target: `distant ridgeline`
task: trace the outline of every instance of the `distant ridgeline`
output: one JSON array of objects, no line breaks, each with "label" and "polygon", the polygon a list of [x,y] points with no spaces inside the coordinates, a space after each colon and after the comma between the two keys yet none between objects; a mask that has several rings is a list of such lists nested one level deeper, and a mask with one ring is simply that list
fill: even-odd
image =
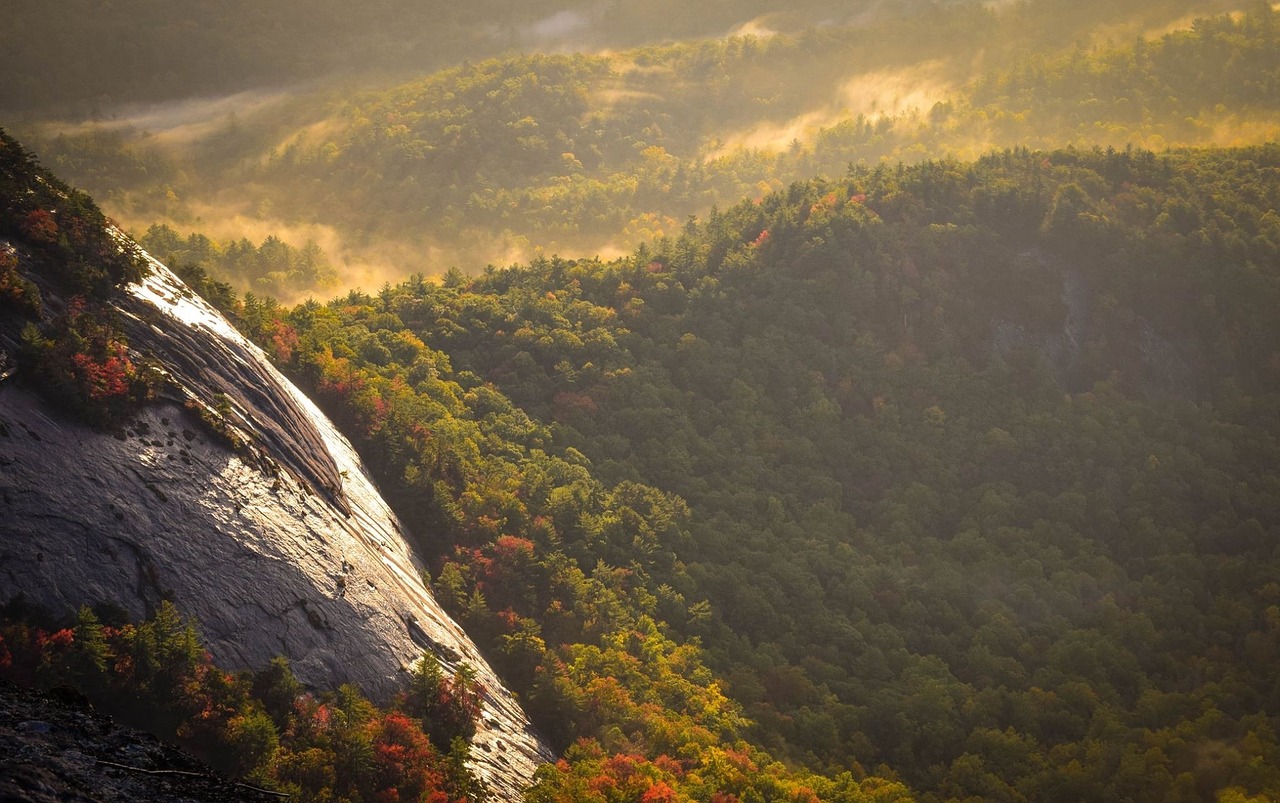
[{"label": "distant ridgeline", "polygon": [[647,788],[645,799],[895,799],[913,787],[923,799],[1265,800],[1279,795],[1280,556],[1280,146],[1233,150],[1001,152],[974,161],[856,169],[839,182],[810,181],[689,223],[683,232],[614,262],[545,260],[468,279],[459,272],[287,310],[257,305],[247,319],[261,341],[356,440],[396,508],[434,556],[435,588],[522,696],[539,727],[569,752],[542,772],[530,800],[593,799],[589,790]]},{"label": "distant ridgeline", "polygon": [[[833,3],[828,0],[794,0],[782,8],[766,0],[688,4],[669,0],[639,4],[591,4],[558,0],[528,0],[519,4],[493,0],[444,7],[405,0],[375,0],[358,8],[335,0],[279,0],[267,6],[248,0],[232,0],[191,8],[158,7],[150,0],[118,0],[109,6],[81,2],[72,13],[53,13],[41,0],[13,0],[6,7],[8,26],[0,30],[0,72],[9,77],[0,88],[0,110],[52,109],[105,112],[121,104],[211,96],[343,76],[420,71],[503,52],[571,48],[601,50],[676,39],[718,37],[736,28],[745,31],[763,26],[796,29],[810,25],[866,27],[886,19],[917,39],[941,38],[956,29],[975,36],[990,28],[992,14],[979,4],[901,2],[888,9],[867,0]],[[1079,2],[1066,9],[1052,0],[1019,3],[1021,40],[1044,37],[1069,44],[1086,23],[1115,12],[1116,5],[1135,17],[1154,12],[1171,18],[1214,5],[1204,0],[1146,0],[1115,3]]]},{"label": "distant ridgeline", "polygon": [[[331,113],[321,134],[300,133],[283,148],[272,131],[251,180],[277,213],[302,221],[315,219],[380,240],[427,236],[433,245],[451,247],[459,265],[491,253],[497,237],[520,251],[592,253],[665,235],[676,237],[685,218],[817,175],[839,177],[850,164],[982,154],[994,147],[1059,147],[1067,143],[1160,149],[1172,145],[1255,144],[1280,135],[1280,15],[1263,4],[1236,20],[1224,14],[1153,41],[1013,59],[983,55],[1000,47],[999,37],[1020,37],[1016,14],[946,20],[955,26],[929,32],[929,20],[916,20],[915,39],[895,27],[879,39],[857,28],[768,38],[683,43],[621,53],[511,56],[449,69],[388,90],[356,97],[340,116]],[[964,54],[1000,67],[973,75]],[[947,58],[965,65],[929,70],[918,61]],[[932,50],[916,40],[938,35]]]},{"label": "distant ridgeline", "polygon": [[[515,53],[461,64],[342,98],[334,89],[292,95],[288,102],[245,100],[239,115],[222,119],[208,110],[206,133],[190,140],[165,134],[161,114],[79,125],[30,123],[45,162],[138,225],[139,241],[161,260],[172,254],[258,295],[324,297],[335,276],[329,261],[429,269],[442,265],[506,264],[523,253],[621,254],[643,241],[679,235],[685,219],[816,176],[841,177],[850,164],[976,157],[997,147],[1147,147],[1256,144],[1280,137],[1280,13],[1258,2],[1245,13],[1195,19],[1230,0],[1134,0],[1070,4],[1037,0],[1002,4],[957,3],[885,14],[866,25],[826,26],[778,36],[733,36],[594,53]],[[273,237],[254,244],[185,235],[217,217],[230,197],[260,232],[325,232],[329,258],[301,239],[292,250]],[[142,236],[149,223],[166,219],[183,237],[159,226]],[[1117,23],[1136,32],[1113,45]],[[1145,40],[1135,33],[1180,28]]]}]

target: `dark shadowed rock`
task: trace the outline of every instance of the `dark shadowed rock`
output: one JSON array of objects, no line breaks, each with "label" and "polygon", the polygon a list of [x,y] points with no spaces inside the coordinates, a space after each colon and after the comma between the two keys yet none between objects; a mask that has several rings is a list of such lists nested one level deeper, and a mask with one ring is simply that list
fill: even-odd
[{"label": "dark shadowed rock", "polygon": [[182,751],[143,732],[121,726],[90,708],[85,701],[49,694],[41,694],[0,682],[0,803],[106,803],[144,801],[190,801],[194,803],[217,803],[278,801],[282,798],[224,778]]}]

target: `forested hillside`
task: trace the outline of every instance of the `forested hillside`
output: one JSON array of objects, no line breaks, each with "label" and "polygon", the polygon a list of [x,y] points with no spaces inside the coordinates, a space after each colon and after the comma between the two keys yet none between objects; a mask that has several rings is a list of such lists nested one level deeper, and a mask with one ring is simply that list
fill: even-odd
[{"label": "forested hillside", "polygon": [[387,237],[412,229],[431,231],[443,240],[495,231],[519,234],[541,247],[676,232],[686,216],[818,173],[839,177],[849,164],[981,152],[995,146],[1203,144],[1222,138],[1256,139],[1280,125],[1280,24],[1268,6],[1237,20],[1227,16],[1198,21],[1194,28],[1157,39],[1049,58],[1028,56],[954,94],[948,91],[955,67],[921,68],[914,60],[934,49],[955,59],[996,47],[1015,21],[974,10],[933,34],[931,18],[915,19],[873,37],[860,29],[676,45],[613,56],[535,56],[490,61],[433,75],[347,108],[337,136],[293,143],[265,170],[265,180],[294,188],[295,198],[310,189],[306,209]]},{"label": "forested hillside", "polygon": [[[1001,152],[976,161],[856,169],[839,182],[810,181],[687,224],[684,232],[614,262],[547,260],[469,278],[457,272],[289,310],[252,300],[241,319],[360,441],[397,508],[428,538],[436,590],[483,642],[547,733],[570,752],[545,772],[533,799],[561,799],[640,775],[701,799],[714,787],[752,800],[764,783],[804,783],[826,800],[843,788],[877,796],[891,788],[863,773],[899,778],[921,798],[1201,800],[1280,795],[1276,661],[1280,656],[1280,567],[1275,549],[1279,512],[1280,332],[1273,312],[1280,303],[1280,150],[1273,145],[1246,150]],[[815,777],[774,769],[742,737]]]},{"label": "forested hillside", "polygon": [[[1275,88],[1280,61],[1276,12],[1263,3],[1244,13],[1193,20],[1177,16],[1199,7],[1172,2],[1107,8],[1086,5],[1067,15],[1057,3],[1037,2],[997,9],[961,4],[854,25],[661,44],[617,52],[513,54],[451,66],[407,82],[361,92],[320,90],[290,98],[244,99],[239,113],[162,111],[89,126],[32,126],[39,150],[50,164],[98,196],[141,233],[161,219],[183,235],[197,231],[217,241],[279,237],[300,250],[313,239],[350,282],[373,286],[410,268],[436,274],[455,263],[469,270],[553,253],[622,255],[649,238],[677,235],[686,218],[818,175],[839,178],[850,164],[946,157],[973,158],[994,147],[1237,145],[1264,142],[1280,127]],[[241,289],[292,295],[329,288],[302,273],[284,284],[262,273],[229,275]],[[1125,33],[1118,44],[1106,31]]]}]

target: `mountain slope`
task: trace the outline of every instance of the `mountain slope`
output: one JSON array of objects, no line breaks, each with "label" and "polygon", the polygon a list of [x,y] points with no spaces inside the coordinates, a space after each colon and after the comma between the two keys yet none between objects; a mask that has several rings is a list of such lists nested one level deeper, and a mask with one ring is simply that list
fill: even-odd
[{"label": "mountain slope", "polygon": [[[1280,148],[1218,150],[1002,152],[975,161],[854,169],[842,182],[810,181],[689,223],[682,234],[615,261],[546,259],[469,278],[453,272],[439,286],[416,278],[377,293],[299,306],[279,321],[298,335],[287,368],[352,435],[406,520],[432,521],[440,596],[486,644],[505,645],[540,625],[550,666],[563,672],[563,710],[591,712],[571,722],[613,759],[578,748],[542,779],[560,793],[637,753],[659,760],[679,726],[638,728],[611,677],[636,699],[661,699],[668,716],[685,704],[678,677],[644,674],[649,651],[582,632],[565,645],[564,603],[540,581],[568,558],[633,590],[624,602],[664,620],[670,640],[699,640],[748,739],[819,774],[886,766],[926,799],[1163,800],[1280,794],[1280,691],[1273,671],[1280,653],[1280,431]],[[517,669],[528,654],[494,646],[494,659]],[[494,517],[494,528],[476,527],[456,509]],[[672,788],[698,787],[673,771]]]},{"label": "mountain slope", "polygon": [[[200,620],[205,640],[216,659],[231,668],[260,668],[280,653],[290,658],[300,680],[321,688],[352,681],[379,699],[390,698],[424,649],[432,650],[449,670],[470,663],[484,692],[484,712],[472,754],[476,771],[500,797],[513,800],[548,754],[517,705],[463,631],[443,612],[421,579],[420,565],[352,448],[305,396],[273,369],[265,356],[160,263],[147,261],[143,278],[106,295],[95,316],[113,319],[135,362],[149,361],[164,376],[154,401],[134,408],[105,425],[92,426],[51,410],[46,401],[13,378],[0,383],[0,493],[5,502],[0,583],[6,601],[18,595],[55,611],[109,601],[137,617],[166,598]],[[72,317],[84,302],[65,302],[61,289],[40,270],[49,252],[23,228],[0,235],[0,246],[11,268],[38,286],[43,320],[63,306]],[[15,335],[21,316],[9,316],[0,327],[0,349],[17,358],[18,375],[31,374],[31,331]],[[74,215],[65,205],[43,210],[67,229]],[[9,213],[25,202],[22,195],[4,198]],[[36,176],[33,193],[50,186],[47,177]],[[82,351],[73,365],[92,364]],[[57,203],[58,191],[42,198]]]}]

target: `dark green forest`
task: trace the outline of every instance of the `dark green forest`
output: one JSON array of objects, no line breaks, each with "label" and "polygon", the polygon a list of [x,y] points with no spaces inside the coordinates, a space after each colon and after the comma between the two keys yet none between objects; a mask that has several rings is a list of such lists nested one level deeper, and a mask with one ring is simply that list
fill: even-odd
[{"label": "dark green forest", "polygon": [[1280,148],[1229,150],[999,152],[975,161],[854,169],[840,182],[808,181],[687,223],[684,232],[614,262],[547,259],[470,278],[456,272],[288,309],[255,299],[238,310],[243,322],[355,439],[433,563],[435,590],[487,649],[541,726],[569,754],[543,773],[533,799],[575,798],[615,761],[649,761],[678,794],[702,799],[708,766],[722,766],[725,737],[745,738],[812,777],[805,781],[825,800],[841,785],[899,779],[922,799],[1144,800],[1265,799],[1280,793],[1275,725],[1280,709],[1280,555],[1277,550],[1280,389]]}]

